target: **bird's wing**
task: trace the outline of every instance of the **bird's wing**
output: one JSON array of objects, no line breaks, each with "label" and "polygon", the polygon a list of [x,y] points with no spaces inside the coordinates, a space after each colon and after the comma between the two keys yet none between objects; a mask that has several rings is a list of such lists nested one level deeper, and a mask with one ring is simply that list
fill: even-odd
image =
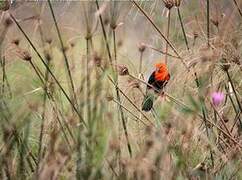
[{"label": "bird's wing", "polygon": [[[154,84],[156,80],[155,79],[155,70],[150,76],[148,80],[148,83],[149,85],[153,85]],[[151,87],[147,85],[147,88],[150,89]]]}]

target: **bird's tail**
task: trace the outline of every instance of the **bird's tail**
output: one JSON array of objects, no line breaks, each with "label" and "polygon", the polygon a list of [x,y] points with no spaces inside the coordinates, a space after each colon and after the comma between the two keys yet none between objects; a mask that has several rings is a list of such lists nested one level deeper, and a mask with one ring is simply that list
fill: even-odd
[{"label": "bird's tail", "polygon": [[152,109],[154,100],[155,98],[154,92],[149,92],[149,89],[146,94],[142,103],[142,110],[145,111],[150,111]]}]

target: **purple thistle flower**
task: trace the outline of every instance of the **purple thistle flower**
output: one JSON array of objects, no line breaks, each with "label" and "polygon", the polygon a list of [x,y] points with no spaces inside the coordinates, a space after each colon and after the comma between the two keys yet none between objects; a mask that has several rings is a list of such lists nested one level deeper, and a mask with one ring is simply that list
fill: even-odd
[{"label": "purple thistle flower", "polygon": [[213,92],[211,96],[212,97],[212,101],[214,106],[218,106],[223,102],[224,98],[224,93],[220,92]]}]

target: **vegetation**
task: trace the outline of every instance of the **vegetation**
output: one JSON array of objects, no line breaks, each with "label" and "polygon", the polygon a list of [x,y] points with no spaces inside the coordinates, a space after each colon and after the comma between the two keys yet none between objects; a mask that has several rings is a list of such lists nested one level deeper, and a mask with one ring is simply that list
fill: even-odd
[{"label": "vegetation", "polygon": [[[241,75],[242,25],[241,0],[211,0],[191,1],[185,0],[141,1],[102,1],[58,2],[48,0],[39,2],[17,2],[4,1],[0,2],[0,51],[1,72],[0,91],[0,168],[0,179],[125,179],[242,179],[242,150],[242,98]],[[167,64],[171,78],[150,112],[144,112],[141,107],[147,86],[148,78],[155,68],[155,64],[161,62]]]}]

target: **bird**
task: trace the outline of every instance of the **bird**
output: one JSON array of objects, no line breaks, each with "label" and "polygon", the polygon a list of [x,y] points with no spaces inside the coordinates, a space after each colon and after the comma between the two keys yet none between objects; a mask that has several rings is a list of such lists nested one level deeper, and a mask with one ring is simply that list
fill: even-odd
[{"label": "bird", "polygon": [[148,80],[148,85],[147,83],[146,91],[143,102],[142,103],[142,110],[147,112],[151,110],[152,109],[154,100],[162,93],[164,88],[170,79],[170,75],[168,71],[167,65],[164,63],[159,63],[155,64],[155,69],[150,76]]}]

